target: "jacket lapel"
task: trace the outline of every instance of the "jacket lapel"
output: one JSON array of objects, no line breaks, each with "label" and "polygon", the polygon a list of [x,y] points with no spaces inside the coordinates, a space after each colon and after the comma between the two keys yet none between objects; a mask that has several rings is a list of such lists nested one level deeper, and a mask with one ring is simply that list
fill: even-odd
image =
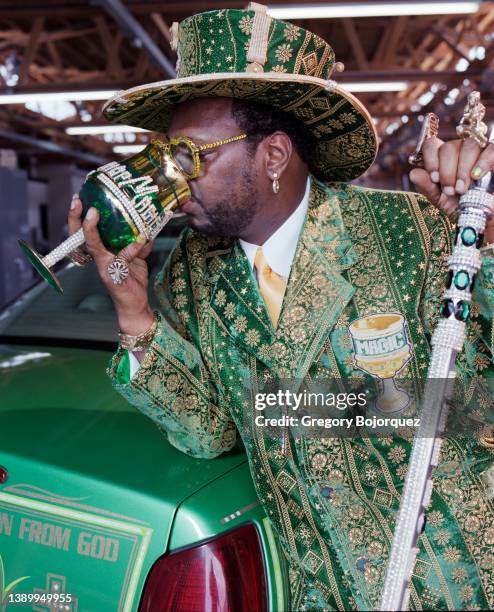
[{"label": "jacket lapel", "polygon": [[303,379],[322,348],[324,343],[342,311],[354,293],[354,287],[340,274],[356,263],[358,257],[343,224],[338,194],[313,179],[308,215],[297,248],[278,326],[272,346],[272,354],[275,368],[279,377],[299,380]]},{"label": "jacket lapel", "polygon": [[228,255],[224,256],[216,256],[211,262],[210,266],[217,274],[211,277],[216,279],[211,297],[210,306],[219,325],[234,339],[236,344],[240,344],[243,348],[270,367],[273,365],[268,353],[274,334],[274,330],[261,295],[255,278],[242,248],[236,241]]}]

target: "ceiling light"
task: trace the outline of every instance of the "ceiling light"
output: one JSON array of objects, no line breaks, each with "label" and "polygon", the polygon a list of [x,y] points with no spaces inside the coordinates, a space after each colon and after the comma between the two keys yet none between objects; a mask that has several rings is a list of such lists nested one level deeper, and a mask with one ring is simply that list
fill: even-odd
[{"label": "ceiling light", "polygon": [[455,66],[455,70],[458,72],[462,72],[466,71],[470,64],[468,60],[467,59],[462,57],[458,61]]},{"label": "ceiling light", "polygon": [[400,126],[401,125],[397,122],[393,122],[386,127],[385,131],[387,134],[391,134],[395,132]]},{"label": "ceiling light", "polygon": [[68,135],[93,135],[113,133],[126,133],[149,132],[141,128],[121,125],[89,125],[87,126],[75,126],[66,128],[65,131]]},{"label": "ceiling light", "polygon": [[422,106],[424,106],[430,103],[434,97],[434,93],[430,91],[427,91],[418,98],[418,103]]},{"label": "ceiling light", "polygon": [[62,101],[46,101],[40,102],[38,101],[25,103],[25,107],[29,110],[41,114],[51,119],[55,119],[57,121],[62,121],[76,116],[77,112],[76,107],[71,103],[66,101]]},{"label": "ceiling light", "polygon": [[408,83],[403,81],[391,81],[389,82],[357,82],[341,83],[341,86],[345,89],[352,92],[383,92],[402,91],[408,88]]},{"label": "ceiling light", "polygon": [[24,104],[30,102],[63,101],[68,101],[103,100],[107,100],[117,93],[113,90],[103,90],[101,91],[85,91],[63,92],[24,93],[0,94],[0,105],[17,104]]},{"label": "ceiling light", "polygon": [[145,144],[141,144],[139,145],[122,145],[114,146],[113,148],[113,152],[119,154],[123,154],[138,153],[142,151],[147,145]]},{"label": "ceiling light", "polygon": [[0,67],[0,75],[5,82],[6,85],[10,87],[17,85],[19,78],[19,72],[20,62],[17,57],[17,53],[15,50],[8,54],[4,62]]},{"label": "ceiling light", "polygon": [[284,6],[277,5],[268,7],[269,13],[272,17],[280,19],[303,19],[361,17],[375,17],[409,15],[437,15],[474,13],[478,11],[481,3],[480,1],[463,2],[453,1],[439,1],[437,2],[359,2],[353,3],[315,4]]},{"label": "ceiling light", "polygon": [[106,133],[102,135],[104,142],[111,143],[116,145],[126,143],[135,143],[137,139],[135,133],[124,133],[119,132],[115,133]]}]

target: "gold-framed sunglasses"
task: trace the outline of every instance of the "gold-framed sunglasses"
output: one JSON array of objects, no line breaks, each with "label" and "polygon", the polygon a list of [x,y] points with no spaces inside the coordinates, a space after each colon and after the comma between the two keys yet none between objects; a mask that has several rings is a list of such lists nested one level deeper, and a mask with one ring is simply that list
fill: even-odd
[{"label": "gold-framed sunglasses", "polygon": [[182,137],[172,138],[165,142],[161,142],[160,145],[173,159],[187,179],[192,180],[198,177],[200,172],[201,158],[201,153],[217,148],[221,146],[247,138],[247,134],[244,133],[239,135],[205,144],[198,145],[189,138],[184,136]]}]

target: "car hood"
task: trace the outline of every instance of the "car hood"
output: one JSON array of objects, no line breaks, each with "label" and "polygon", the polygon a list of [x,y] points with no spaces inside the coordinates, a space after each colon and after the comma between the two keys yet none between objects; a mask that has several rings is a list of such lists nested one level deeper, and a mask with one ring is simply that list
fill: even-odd
[{"label": "car hood", "polygon": [[[43,552],[63,554],[65,567],[70,553],[78,564],[78,583],[81,591],[85,589],[81,573],[87,572],[94,590],[94,576],[101,574],[103,593],[108,587],[108,580],[118,583],[113,573],[118,565],[122,578],[121,609],[131,609],[129,605],[152,562],[166,550],[174,514],[181,503],[200,489],[245,461],[245,456],[239,449],[213,460],[194,459],[174,449],[151,421],[130,405],[113,390],[104,372],[110,356],[109,352],[66,348],[46,348],[9,345],[0,345],[0,465],[8,471],[8,479],[0,487],[0,551],[4,554],[5,542],[26,548],[24,554],[6,555],[14,576],[35,573],[37,564],[55,576],[60,557],[53,557],[53,568],[40,561]],[[118,543],[104,546],[100,537]],[[34,565],[26,567],[26,552]],[[115,559],[115,547],[119,548],[121,556]]]}]

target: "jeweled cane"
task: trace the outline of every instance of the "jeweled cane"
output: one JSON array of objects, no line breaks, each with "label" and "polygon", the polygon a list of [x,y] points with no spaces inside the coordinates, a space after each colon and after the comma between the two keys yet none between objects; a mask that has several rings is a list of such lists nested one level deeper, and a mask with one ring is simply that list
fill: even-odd
[{"label": "jeweled cane", "polygon": [[[458,228],[452,254],[448,259],[448,279],[440,319],[432,337],[432,351],[421,413],[421,422],[414,440],[394,535],[380,607],[384,611],[408,610],[409,586],[418,550],[417,543],[424,526],[425,514],[432,492],[431,470],[438,464],[441,440],[438,436],[444,430],[448,409],[445,399],[448,394],[450,381],[455,375],[455,361],[457,353],[462,350],[465,339],[465,326],[469,315],[474,279],[481,265],[479,250],[482,242],[484,228],[494,202],[494,196],[487,191],[491,182],[491,172],[481,179],[473,182],[473,186],[460,198]],[[474,100],[479,104],[478,94],[469,98],[462,121],[457,130],[459,137],[471,137],[470,129],[465,130],[465,126],[481,127],[476,132],[479,144],[482,137],[486,140],[484,124],[477,122],[483,111],[473,104]]]}]

